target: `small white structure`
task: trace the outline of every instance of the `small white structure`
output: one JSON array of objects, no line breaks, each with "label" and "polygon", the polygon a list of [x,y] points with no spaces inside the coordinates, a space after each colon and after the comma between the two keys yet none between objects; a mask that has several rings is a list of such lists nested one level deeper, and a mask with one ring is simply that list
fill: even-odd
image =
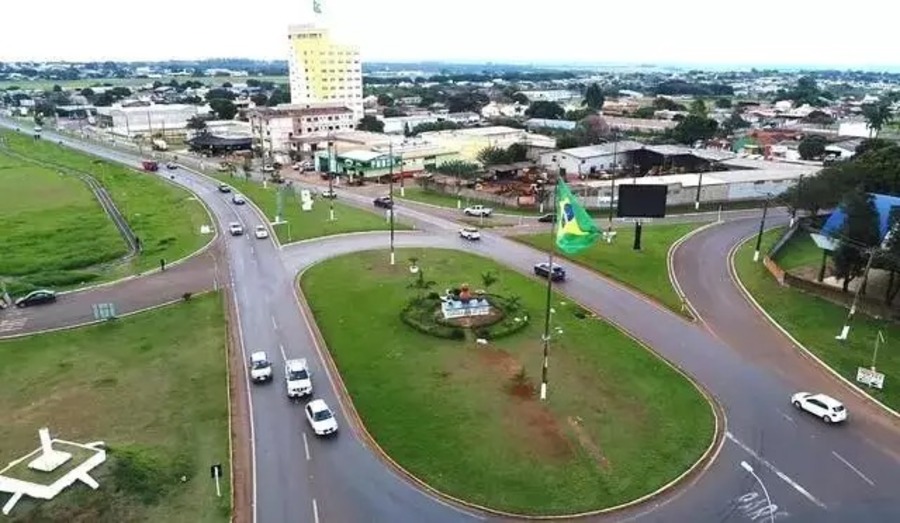
[{"label": "small white structure", "polygon": [[301,209],[304,211],[311,211],[313,207],[313,201],[311,193],[309,189],[304,189],[300,191],[301,201]]},{"label": "small white structure", "polygon": [[12,462],[5,468],[0,471],[0,491],[12,495],[2,508],[3,515],[8,515],[19,500],[24,496],[48,500],[54,497],[77,481],[81,481],[93,489],[99,488],[99,484],[89,475],[90,471],[106,461],[106,454],[103,442],[95,442],[88,444],[82,444],[51,438],[48,428],[39,429],[40,448]]},{"label": "small white structure", "polygon": [[442,316],[446,319],[450,319],[475,316],[482,316],[489,315],[491,311],[490,303],[484,298],[475,298],[465,301],[448,298],[443,301],[441,305]]}]

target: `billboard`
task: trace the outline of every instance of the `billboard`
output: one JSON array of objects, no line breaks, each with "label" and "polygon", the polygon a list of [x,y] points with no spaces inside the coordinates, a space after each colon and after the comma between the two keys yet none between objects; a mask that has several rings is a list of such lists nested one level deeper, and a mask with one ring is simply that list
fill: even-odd
[{"label": "billboard", "polygon": [[668,185],[639,185],[618,185],[618,197],[617,216],[621,218],[661,218],[665,216]]}]

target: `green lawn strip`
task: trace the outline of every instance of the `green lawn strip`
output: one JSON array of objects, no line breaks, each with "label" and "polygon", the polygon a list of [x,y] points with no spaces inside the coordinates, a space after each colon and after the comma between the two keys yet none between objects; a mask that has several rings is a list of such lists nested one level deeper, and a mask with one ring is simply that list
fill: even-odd
[{"label": "green lawn strip", "polygon": [[14,295],[41,285],[75,285],[100,278],[102,272],[98,265],[115,262],[128,253],[128,246],[87,186],[81,179],[71,175],[60,175],[58,171],[31,164],[6,155],[0,149],[0,232],[0,253],[0,278],[6,279],[8,291]]},{"label": "green lawn strip", "polygon": [[821,262],[822,250],[818,248],[808,232],[801,229],[794,233],[788,241],[781,249],[776,256],[777,263],[784,269],[789,271],[802,268],[812,267],[817,269]]},{"label": "green lawn strip", "polygon": [[[279,240],[282,244],[313,238],[345,233],[385,230],[389,229],[389,224],[383,214],[366,211],[340,202],[334,202],[335,214],[335,221],[330,221],[330,213],[329,202],[325,199],[316,199],[312,210],[308,212],[303,211],[300,204],[300,193],[298,188],[293,198],[286,197],[283,206],[283,219],[291,223],[289,228],[285,223],[274,227]],[[280,186],[275,184],[267,184],[266,188],[260,183],[235,176],[220,175],[216,177],[226,183],[251,200],[265,213],[270,222],[274,221],[277,213],[277,191]],[[395,230],[410,230],[408,226],[395,221]]]},{"label": "green lawn strip", "polygon": [[[455,195],[426,190],[419,187],[408,187],[404,189],[405,197],[401,198],[399,189],[395,186],[395,197],[400,200],[405,199],[413,201],[448,208],[457,209],[457,198]],[[537,209],[528,209],[509,207],[499,205],[495,202],[485,199],[484,200],[463,195],[461,198],[461,204],[460,213],[467,207],[480,204],[489,207],[493,208],[496,213],[521,215],[526,216],[538,216]]]},{"label": "green lawn strip", "polygon": [[166,85],[173,79],[181,83],[188,81],[198,81],[208,85],[220,85],[226,82],[234,84],[245,84],[250,78],[262,81],[270,81],[276,83],[288,83],[288,77],[276,76],[232,77],[167,77],[148,79],[150,78],[109,78],[66,80],[8,80],[0,81],[0,90],[15,87],[26,90],[51,90],[56,84],[65,89],[79,89],[90,87],[110,86],[114,87],[118,86],[133,87],[142,86],[159,82]]},{"label": "green lawn strip", "polygon": [[713,418],[708,402],[681,375],[612,326],[596,319],[577,319],[578,306],[556,295],[554,325],[563,331],[553,337],[548,402],[515,396],[508,391],[523,365],[530,385],[539,387],[545,285],[486,259],[455,251],[402,249],[397,256],[402,261],[414,256],[437,291],[466,282],[480,288],[480,274],[492,270],[499,278],[489,291],[504,296],[518,296],[532,321],[525,330],[484,347],[471,341],[449,341],[418,333],[400,321],[400,311],[415,291],[407,288],[412,279],[403,261],[393,268],[385,263],[386,255],[379,251],[356,253],[326,261],[306,272],[300,283],[362,419],[381,446],[405,468],[443,492],[498,509],[532,514],[563,514],[613,506],[647,494],[672,480],[694,463],[712,440]]},{"label": "green lawn strip", "polygon": [[[698,222],[684,224],[658,224],[644,225],[642,233],[642,249],[638,251],[633,250],[634,231],[633,227],[618,228],[616,237],[611,244],[601,240],[584,252],[572,256],[556,253],[569,260],[587,267],[625,284],[657,300],[672,310],[681,313],[681,301],[671,283],[668,273],[667,256],[670,246],[677,240],[703,224]],[[554,240],[546,233],[511,237],[513,239],[546,251]]]},{"label": "green lawn strip", "polygon": [[[879,351],[877,357],[877,369],[886,375],[884,391],[866,388],[869,394],[895,409],[900,409],[900,389],[892,380],[900,379],[900,352],[891,349],[891,345],[900,339],[900,326],[859,313],[854,316],[848,341],[842,342],[835,340],[846,320],[849,309],[793,288],[779,286],[763,265],[752,261],[755,239],[755,235],[738,249],[735,256],[735,268],[743,284],[766,311],[801,343],[844,377],[855,383],[858,366],[867,367],[871,365],[874,344],[879,330],[883,331],[887,343]],[[763,253],[767,251],[782,234],[783,228],[765,232],[763,240]]]},{"label": "green lawn strip", "polygon": [[208,474],[210,464],[222,463],[227,474],[229,464],[225,323],[221,295],[209,294],[184,303],[90,327],[0,342],[0,406],[8,417],[0,427],[0,463],[6,463],[38,448],[37,429],[48,426],[54,437],[80,443],[104,441],[109,448],[107,461],[92,473],[101,486],[96,492],[79,483],[52,501],[21,500],[12,513],[12,521],[180,521],[203,522],[227,521],[230,513],[229,479],[222,481],[223,497],[217,498]]},{"label": "green lawn strip", "polygon": [[7,145],[12,152],[34,159],[43,168],[64,170],[68,169],[88,173],[103,184],[136,235],[142,242],[143,252],[125,264],[117,265],[102,275],[102,279],[111,279],[155,268],[161,258],[171,262],[185,257],[196,251],[211,240],[211,235],[205,235],[200,232],[201,225],[211,225],[209,216],[201,203],[187,191],[165,182],[159,178],[59,146],[54,143],[43,140],[35,140],[29,136],[19,133],[0,131],[6,139]]}]

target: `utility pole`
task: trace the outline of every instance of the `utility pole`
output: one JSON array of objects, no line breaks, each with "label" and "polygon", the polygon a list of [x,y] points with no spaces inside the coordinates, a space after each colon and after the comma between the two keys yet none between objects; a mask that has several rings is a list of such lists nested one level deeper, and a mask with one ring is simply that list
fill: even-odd
[{"label": "utility pole", "polygon": [[334,164],[333,159],[333,149],[334,145],[331,133],[329,133],[329,139],[327,143],[328,151],[328,172],[329,188],[330,210],[330,221],[335,221],[335,214],[334,205],[335,195],[333,191],[333,182],[335,174],[333,167]]},{"label": "utility pole", "polygon": [[861,292],[865,288],[867,284],[869,272],[876,255],[876,249],[874,248],[868,250],[869,257],[864,270],[862,282],[857,286],[852,303],[843,327],[839,335],[834,338],[840,341],[845,341],[849,335],[851,320],[855,314]]},{"label": "utility pole", "polygon": [[389,196],[390,204],[388,212],[389,212],[390,230],[390,265],[395,265],[395,256],[394,241],[395,237],[394,222],[394,201],[393,197],[394,177],[394,172],[393,141],[391,141],[389,147],[389,156],[390,160],[389,175]]},{"label": "utility pole", "polygon": [[753,260],[754,262],[758,262],[760,255],[761,243],[765,225],[769,200],[768,194],[764,204],[763,213],[761,219],[756,244]]}]

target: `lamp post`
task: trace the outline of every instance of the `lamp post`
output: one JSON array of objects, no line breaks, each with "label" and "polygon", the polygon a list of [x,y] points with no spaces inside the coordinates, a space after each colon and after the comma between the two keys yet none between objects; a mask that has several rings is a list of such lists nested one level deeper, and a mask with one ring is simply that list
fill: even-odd
[{"label": "lamp post", "polygon": [[702,186],[703,176],[702,170],[699,174],[698,184],[696,193],[695,202],[695,211],[698,211],[700,207],[700,203]]},{"label": "lamp post", "polygon": [[864,270],[862,282],[857,287],[847,317],[840,333],[840,334],[834,338],[840,341],[845,341],[848,336],[852,319],[855,314],[861,292],[867,285],[868,277],[872,264],[876,256],[876,251],[874,248],[868,250],[869,257]]},{"label": "lamp post", "polygon": [[760,255],[762,236],[764,231],[765,223],[769,201],[769,195],[767,196],[764,203],[763,213],[761,219],[754,254],[753,261],[758,262]]},{"label": "lamp post", "polygon": [[789,227],[792,228],[794,226],[797,214],[797,207],[803,199],[801,198],[802,192],[802,184],[804,175],[802,174],[798,177],[797,188],[797,192],[795,202],[792,209],[790,223]]},{"label": "lamp post", "polygon": [[752,475],[763,491],[766,498],[768,511],[767,518],[771,523],[775,522],[774,515],[775,511],[769,494],[763,482],[755,472],[752,466],[745,461],[741,461],[740,466],[747,472]]},{"label": "lamp post", "polygon": [[394,170],[393,143],[391,140],[389,148],[389,156],[390,160],[389,167],[389,210],[388,208],[390,227],[390,265],[395,265],[395,254],[394,241],[395,237],[394,224],[394,208],[393,191],[394,183],[393,176]]},{"label": "lamp post", "polygon": [[[402,198],[405,198],[404,172],[402,153],[400,155],[400,194]],[[393,155],[391,152],[391,164],[393,167],[393,162],[394,160]],[[393,140],[391,142],[391,149],[392,151]]]},{"label": "lamp post", "polygon": [[335,221],[334,201],[335,197],[333,190],[333,181],[335,174],[333,167],[333,150],[334,144],[329,135],[329,141],[327,142],[328,152],[328,169],[329,191],[330,207],[329,211],[330,221]]}]

